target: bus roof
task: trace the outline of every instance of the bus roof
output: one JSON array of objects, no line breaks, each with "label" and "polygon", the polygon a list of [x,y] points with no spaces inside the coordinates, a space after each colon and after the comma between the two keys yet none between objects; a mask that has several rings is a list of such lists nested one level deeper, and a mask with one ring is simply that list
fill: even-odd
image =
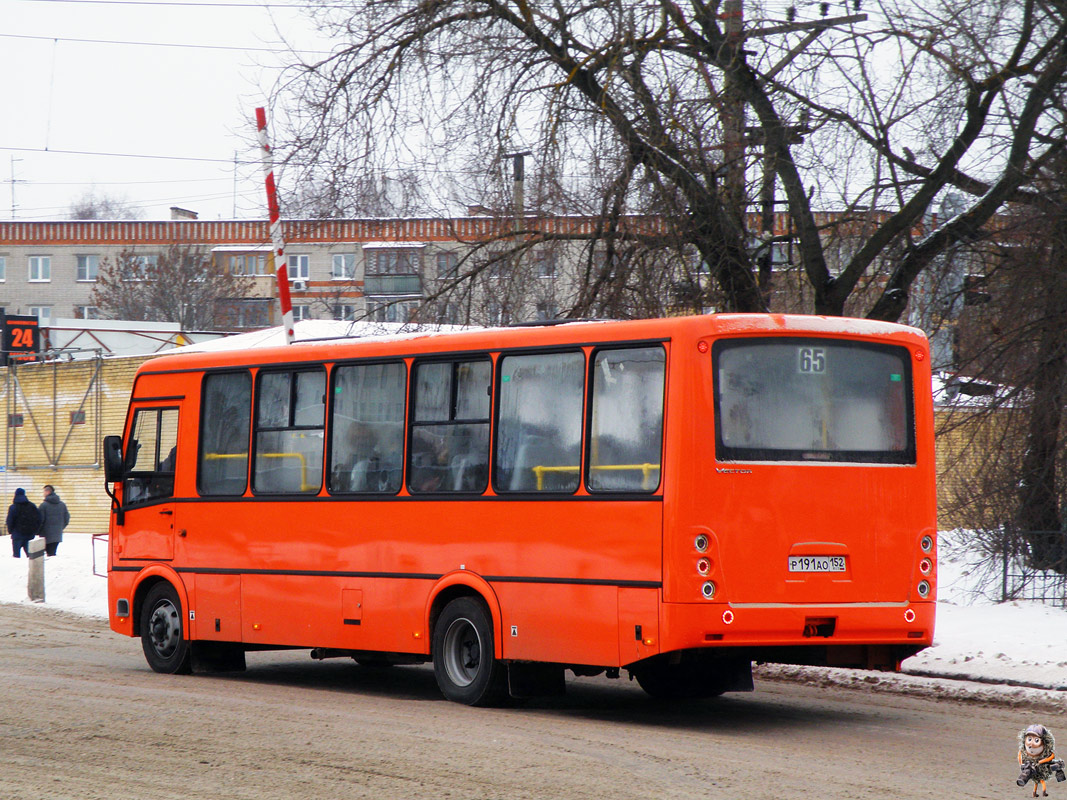
[{"label": "bus roof", "polygon": [[875,336],[893,338],[903,343],[924,344],[926,336],[917,329],[894,323],[851,318],[802,315],[732,313],[636,320],[556,321],[541,325],[522,325],[498,328],[462,328],[458,326],[430,326],[414,331],[408,326],[396,326],[392,332],[380,325],[355,336],[331,336],[299,340],[291,345],[277,344],[279,337],[265,336],[262,343],[242,347],[226,346],[226,339],[174,351],[144,363],[139,372],[154,372],[279,363],[294,361],[338,360],[366,357],[392,357],[471,350],[493,350],[641,340],[668,340],[675,336],[706,336],[831,334],[860,337]]}]

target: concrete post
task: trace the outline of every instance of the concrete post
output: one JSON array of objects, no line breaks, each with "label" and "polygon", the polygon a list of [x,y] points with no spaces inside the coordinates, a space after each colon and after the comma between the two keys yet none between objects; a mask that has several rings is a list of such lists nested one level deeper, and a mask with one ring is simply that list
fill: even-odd
[{"label": "concrete post", "polygon": [[28,582],[27,586],[29,599],[34,602],[45,602],[45,579],[44,572],[46,540],[42,537],[37,537],[28,543],[29,566],[28,573]]}]

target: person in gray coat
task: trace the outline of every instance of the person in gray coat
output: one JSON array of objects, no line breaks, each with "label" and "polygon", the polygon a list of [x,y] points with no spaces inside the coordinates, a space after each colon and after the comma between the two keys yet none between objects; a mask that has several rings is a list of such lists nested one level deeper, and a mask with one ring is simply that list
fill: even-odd
[{"label": "person in gray coat", "polygon": [[63,531],[69,523],[70,515],[66,506],[56,493],[52,485],[45,485],[43,489],[44,499],[38,508],[42,518],[42,522],[39,534],[46,538],[46,555],[51,556],[56,556],[58,545],[62,540]]}]

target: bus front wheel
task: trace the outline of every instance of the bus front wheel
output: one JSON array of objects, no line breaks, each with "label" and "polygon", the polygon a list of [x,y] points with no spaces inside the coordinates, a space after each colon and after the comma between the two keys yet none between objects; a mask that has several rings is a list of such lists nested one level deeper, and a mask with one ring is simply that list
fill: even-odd
[{"label": "bus front wheel", "polygon": [[172,585],[164,581],[152,586],[145,598],[140,618],[140,633],[143,649],[147,662],[154,671],[169,674],[188,674],[191,670],[191,649],[188,641],[183,634],[183,619],[181,602],[176,591]]},{"label": "bus front wheel", "polygon": [[482,602],[470,597],[460,597],[448,603],[435,624],[433,635],[433,659],[435,678],[446,699],[474,706],[487,706],[501,703],[507,697],[507,676],[505,666],[495,658],[491,615]]}]

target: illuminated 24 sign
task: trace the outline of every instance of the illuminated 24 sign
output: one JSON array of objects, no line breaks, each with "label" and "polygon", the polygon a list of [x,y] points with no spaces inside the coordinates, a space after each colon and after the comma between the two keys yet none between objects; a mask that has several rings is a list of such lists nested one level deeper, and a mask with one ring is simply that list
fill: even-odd
[{"label": "illuminated 24 sign", "polygon": [[39,350],[40,340],[40,334],[37,316],[7,315],[0,315],[0,322],[2,322],[2,341],[0,341],[0,364],[5,365],[13,361],[35,360]]}]

